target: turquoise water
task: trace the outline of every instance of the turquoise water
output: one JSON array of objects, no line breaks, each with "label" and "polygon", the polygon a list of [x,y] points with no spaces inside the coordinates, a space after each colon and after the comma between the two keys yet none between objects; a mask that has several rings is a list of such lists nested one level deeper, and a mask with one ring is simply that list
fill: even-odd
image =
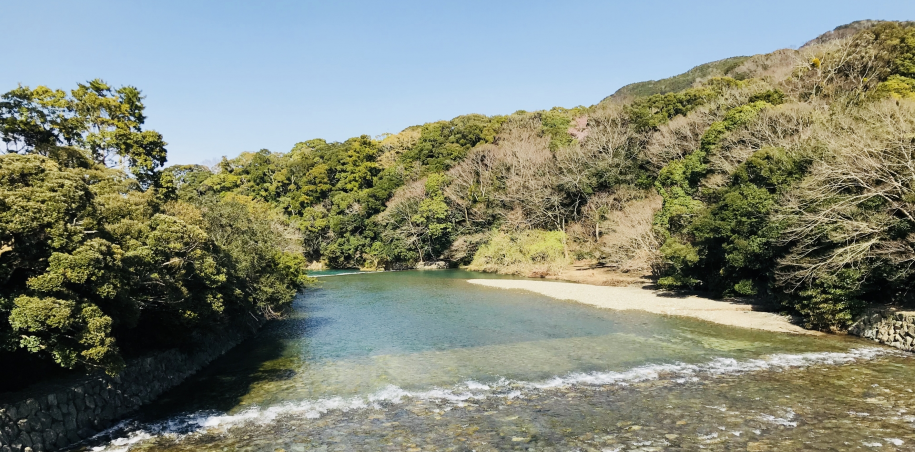
[{"label": "turquoise water", "polygon": [[[472,450],[527,449],[662,450],[653,448],[746,448],[788,444],[783,449],[805,450],[814,447],[817,438],[830,447],[879,449],[915,447],[915,432],[905,404],[915,402],[903,381],[915,382],[915,366],[909,356],[851,338],[794,336],[727,327],[691,319],[605,310],[519,291],[507,291],[468,284],[466,279],[495,276],[452,270],[320,275],[320,287],[300,296],[290,317],[271,325],[129,421],[86,445],[101,450],[311,450],[364,450],[391,449]],[[821,428],[830,418],[844,412],[833,428]],[[858,431],[838,433],[846,428],[840,421],[849,421]]]}]

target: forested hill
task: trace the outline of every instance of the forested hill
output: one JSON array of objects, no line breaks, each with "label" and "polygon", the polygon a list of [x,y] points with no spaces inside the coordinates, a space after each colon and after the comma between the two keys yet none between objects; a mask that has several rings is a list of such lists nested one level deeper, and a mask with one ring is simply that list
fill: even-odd
[{"label": "forested hill", "polygon": [[[751,57],[745,56],[735,56],[699,65],[681,74],[660,80],[644,81],[630,84],[623,87],[601,101],[630,102],[635,98],[680,91],[684,90],[713,77],[726,77],[743,80],[752,74],[741,72],[744,68],[743,64]],[[806,43],[803,47],[818,45],[831,41],[850,37],[861,30],[877,25],[881,21],[867,20],[861,20],[837,27],[833,30],[825,33]]]},{"label": "forested hill", "polygon": [[718,61],[666,80],[628,86],[610,100],[592,106],[495,116],[471,115],[410,127],[394,135],[354,137],[343,142],[303,141],[284,154],[264,150],[224,160],[214,168],[178,166],[165,170],[181,200],[212,193],[245,195],[279,208],[303,235],[307,258],[332,267],[391,268],[440,259],[485,270],[531,274],[557,273],[574,261],[587,261],[625,271],[651,273],[663,287],[705,291],[716,296],[768,297],[806,318],[811,328],[841,328],[871,300],[907,302],[915,257],[909,231],[914,227],[908,169],[915,126],[915,28],[907,23],[863,21],[840,27],[797,49]]},{"label": "forested hill", "polygon": [[68,92],[43,87],[14,89],[0,98],[0,130],[7,152],[0,156],[0,359],[51,362],[67,367],[101,367],[116,372],[126,356],[190,341],[197,332],[257,322],[280,314],[306,281],[305,262],[332,267],[401,268],[438,259],[483,270],[538,275],[560,272],[576,261],[653,277],[664,288],[698,290],[714,296],[766,297],[803,316],[811,328],[840,329],[871,302],[911,303],[915,256],[915,28],[911,23],[857,22],[821,36],[801,48],[714,62],[668,80],[634,85],[593,106],[489,116],[472,114],[411,127],[392,135],[355,137],[341,142],[309,139],[282,153],[263,150],[224,160],[212,168],[196,165],[162,167],[166,156],[164,137],[144,128],[142,94],[134,87],[114,88],[96,79]]},{"label": "forested hill", "polygon": [[699,65],[682,74],[656,81],[646,81],[629,84],[621,88],[610,96],[604,98],[601,102],[615,101],[621,103],[630,102],[636,98],[681,91],[691,87],[698,82],[710,79],[714,77],[728,77],[740,80],[746,78],[745,74],[734,71],[751,57],[743,56],[737,56]]}]

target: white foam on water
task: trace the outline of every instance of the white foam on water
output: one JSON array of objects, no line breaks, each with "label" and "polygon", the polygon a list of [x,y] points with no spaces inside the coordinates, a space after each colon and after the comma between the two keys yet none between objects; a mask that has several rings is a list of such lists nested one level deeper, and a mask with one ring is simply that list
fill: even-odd
[{"label": "white foam on water", "polygon": [[332,274],[322,275],[309,275],[310,277],[315,278],[321,278],[339,276],[349,275],[360,274],[377,273],[375,272],[363,272],[358,271],[354,272],[349,272]]},{"label": "white foam on water", "polygon": [[[119,452],[127,452],[133,444],[151,439],[161,433],[158,429],[153,428],[149,431],[145,430],[131,431],[125,436],[114,439],[107,445],[92,448],[91,450],[96,451]],[[127,427],[126,421],[116,425],[108,430],[117,430]],[[93,437],[94,439],[105,434],[105,431]]]},{"label": "white foam on water", "polygon": [[491,389],[489,385],[488,385],[471,380],[470,380],[465,383],[468,389],[475,390],[486,390]]},{"label": "white foam on water", "polygon": [[[147,424],[128,432],[128,423],[124,422],[96,436],[114,438],[106,445],[92,449],[105,452],[127,450],[131,445],[154,437],[167,435],[177,437],[201,431],[225,431],[231,427],[250,423],[267,424],[282,416],[298,416],[314,419],[332,411],[349,411],[369,408],[380,409],[386,405],[403,403],[405,399],[444,404],[444,411],[456,406],[464,406],[468,401],[492,398],[515,399],[529,393],[580,386],[624,386],[632,383],[664,379],[677,383],[696,380],[701,376],[729,375],[770,370],[774,371],[818,365],[837,365],[869,360],[888,355],[904,355],[902,351],[886,348],[869,347],[853,349],[846,352],[821,352],[797,354],[777,354],[757,359],[739,360],[731,358],[717,358],[705,363],[650,364],[619,372],[612,371],[571,374],[542,381],[531,382],[502,379],[496,382],[485,384],[473,380],[448,388],[435,388],[423,391],[411,391],[392,385],[366,396],[346,398],[337,397],[286,403],[268,407],[253,407],[234,414],[203,412],[177,416],[162,422]],[[786,426],[795,426],[794,413],[789,410],[783,418],[767,415],[761,416],[764,420]]]},{"label": "white foam on water", "polygon": [[771,415],[765,414],[759,417],[761,420],[788,427],[797,427],[797,422],[790,420],[794,417],[793,413],[789,413],[785,418],[779,418]]}]

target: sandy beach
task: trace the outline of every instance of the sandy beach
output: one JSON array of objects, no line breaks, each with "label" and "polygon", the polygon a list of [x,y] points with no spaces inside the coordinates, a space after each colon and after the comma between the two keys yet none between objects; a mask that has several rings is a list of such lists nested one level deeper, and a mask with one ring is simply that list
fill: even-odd
[{"label": "sandy beach", "polygon": [[472,279],[469,283],[504,289],[520,289],[558,299],[574,301],[608,309],[625,310],[639,310],[659,314],[691,317],[725,325],[785,333],[818,335],[822,333],[805,329],[792,323],[785,317],[774,313],[755,311],[751,305],[733,302],[713,300],[696,296],[668,296],[663,292],[631,287],[616,287],[548,281]]}]

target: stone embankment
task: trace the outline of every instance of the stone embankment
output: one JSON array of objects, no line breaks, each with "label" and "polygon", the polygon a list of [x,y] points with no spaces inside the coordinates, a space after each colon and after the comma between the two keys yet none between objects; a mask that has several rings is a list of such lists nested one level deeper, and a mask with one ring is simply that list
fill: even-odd
[{"label": "stone embankment", "polygon": [[119,420],[178,384],[213,360],[241,342],[248,335],[240,332],[210,337],[201,341],[194,351],[169,350],[129,362],[125,370],[115,377],[99,374],[53,383],[47,383],[16,394],[6,394],[0,401],[0,452],[38,452],[59,450],[85,439],[112,426]]},{"label": "stone embankment", "polygon": [[876,341],[906,351],[915,352],[915,311],[904,311],[881,310],[868,313],[849,328],[849,333]]}]

